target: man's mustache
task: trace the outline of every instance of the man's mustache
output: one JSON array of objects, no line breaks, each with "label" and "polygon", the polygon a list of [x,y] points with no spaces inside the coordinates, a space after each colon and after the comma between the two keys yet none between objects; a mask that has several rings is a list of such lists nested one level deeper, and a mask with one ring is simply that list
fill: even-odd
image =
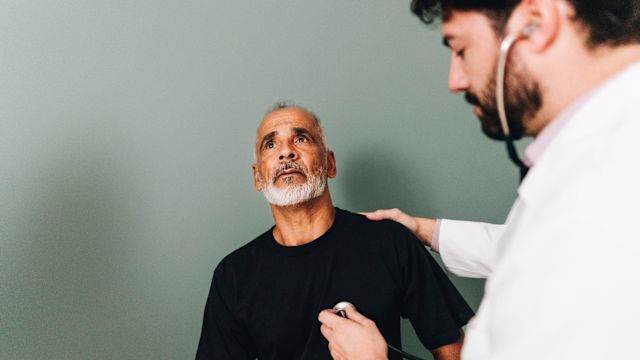
[{"label": "man's mustache", "polygon": [[474,106],[479,106],[481,105],[478,97],[472,93],[470,92],[466,92],[464,97],[466,101],[470,104]]},{"label": "man's mustache", "polygon": [[303,175],[307,176],[308,174],[306,167],[304,165],[293,162],[285,162],[283,163],[282,163],[274,169],[272,178],[272,182],[276,182],[275,181],[281,174],[283,172],[287,170],[292,169],[298,170],[303,173]]}]

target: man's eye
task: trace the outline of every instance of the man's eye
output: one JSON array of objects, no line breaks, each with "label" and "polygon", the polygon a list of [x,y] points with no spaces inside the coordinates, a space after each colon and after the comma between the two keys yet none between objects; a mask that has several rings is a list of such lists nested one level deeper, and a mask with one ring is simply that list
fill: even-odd
[{"label": "man's eye", "polygon": [[296,140],[296,142],[301,143],[309,141],[306,139],[308,138],[302,137],[298,137]]},{"label": "man's eye", "polygon": [[270,142],[266,144],[265,144],[264,148],[267,149],[271,149],[275,147],[275,144],[271,142]]}]

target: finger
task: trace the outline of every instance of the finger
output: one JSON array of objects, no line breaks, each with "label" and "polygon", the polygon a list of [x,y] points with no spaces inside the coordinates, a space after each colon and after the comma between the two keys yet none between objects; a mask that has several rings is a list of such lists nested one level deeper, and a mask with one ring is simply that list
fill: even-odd
[{"label": "finger", "polygon": [[339,354],[336,348],[330,344],[329,345],[329,351],[332,358],[332,359],[337,360],[341,360],[342,358]]},{"label": "finger", "polygon": [[320,330],[322,334],[328,341],[330,344],[333,340],[334,334],[334,332],[332,329],[325,325],[322,325],[320,329]]},{"label": "finger", "polygon": [[368,321],[369,319],[360,313],[352,306],[349,306],[345,308],[346,312],[347,318],[361,324],[365,321]]},{"label": "finger", "polygon": [[342,354],[342,353],[338,347],[332,344],[329,344],[329,348],[330,354],[333,360],[347,360],[348,358]]},{"label": "finger", "polygon": [[328,309],[325,309],[320,312],[318,316],[318,319],[322,324],[327,325],[330,320],[330,316],[333,311]]},{"label": "finger", "polygon": [[372,212],[359,212],[360,215],[363,215],[372,220],[374,220],[374,219],[376,212],[374,211]]},{"label": "finger", "polygon": [[380,209],[375,211],[369,212],[362,212],[359,214],[365,215],[368,219],[373,220],[379,220],[388,219],[390,215],[389,214],[390,209]]},{"label": "finger", "polygon": [[348,360],[349,358],[342,347],[334,342],[332,342],[328,344],[328,346],[331,356],[334,360]]},{"label": "finger", "polygon": [[319,314],[318,319],[322,324],[327,326],[331,328],[333,328],[338,325],[342,322],[347,321],[347,320],[335,314],[334,310],[327,309],[322,311]]}]

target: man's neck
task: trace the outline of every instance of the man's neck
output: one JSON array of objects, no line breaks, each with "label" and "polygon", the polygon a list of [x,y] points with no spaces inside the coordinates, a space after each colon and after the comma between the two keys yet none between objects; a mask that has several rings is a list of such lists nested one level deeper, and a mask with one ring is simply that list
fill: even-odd
[{"label": "man's neck", "polygon": [[311,242],[324,234],[332,226],[335,216],[335,209],[332,203],[328,189],[319,197],[303,203],[295,205],[282,207],[271,205],[272,212],[276,225],[273,231],[273,236],[278,243],[285,246],[299,246]]},{"label": "man's neck", "polygon": [[628,45],[609,48],[594,49],[582,54],[584,56],[575,56],[568,66],[563,69],[555,69],[544,75],[545,79],[543,84],[545,95],[543,100],[544,106],[539,115],[530,125],[529,132],[535,136],[565,109],[586,94],[602,85],[635,63],[640,62],[640,45]]}]

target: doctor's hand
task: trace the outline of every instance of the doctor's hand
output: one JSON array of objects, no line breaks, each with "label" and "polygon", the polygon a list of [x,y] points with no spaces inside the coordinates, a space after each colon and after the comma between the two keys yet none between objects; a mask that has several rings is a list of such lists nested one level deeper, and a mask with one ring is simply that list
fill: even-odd
[{"label": "doctor's hand", "polygon": [[318,319],[322,323],[321,330],[322,334],[329,342],[329,348],[332,358],[338,360],[387,360],[387,345],[385,340],[379,331],[375,323],[358,312],[352,307],[347,307],[346,312],[348,318],[343,318],[335,314],[334,310],[323,310],[319,315]]},{"label": "doctor's hand", "polygon": [[361,213],[371,220],[377,220],[390,219],[402,224],[407,228],[425,245],[431,247],[432,240],[437,221],[436,219],[415,217],[411,216],[396,208],[394,209],[382,209],[371,212],[363,212]]}]

